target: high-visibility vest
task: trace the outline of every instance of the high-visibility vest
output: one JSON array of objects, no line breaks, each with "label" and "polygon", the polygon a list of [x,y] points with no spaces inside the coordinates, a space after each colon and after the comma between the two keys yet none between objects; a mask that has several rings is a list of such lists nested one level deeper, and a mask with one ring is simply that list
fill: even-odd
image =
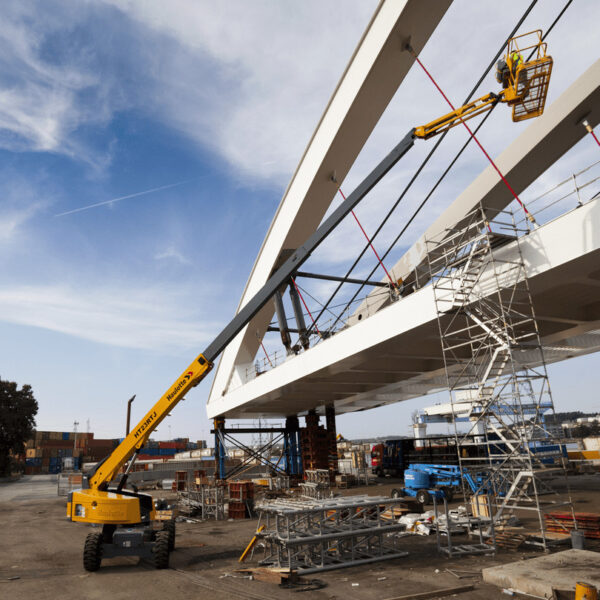
[{"label": "high-visibility vest", "polygon": [[522,58],[520,54],[516,52],[514,52],[511,57],[513,64],[513,65],[517,65],[521,63],[522,62]]}]

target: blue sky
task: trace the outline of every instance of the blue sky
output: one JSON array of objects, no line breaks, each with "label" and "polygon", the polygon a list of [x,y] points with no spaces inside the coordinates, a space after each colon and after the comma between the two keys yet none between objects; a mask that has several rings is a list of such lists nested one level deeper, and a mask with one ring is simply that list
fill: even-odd
[{"label": "blue sky", "polygon": [[[232,316],[262,240],[286,186],[324,108],[375,7],[376,1],[240,1],[213,2],[97,0],[75,1],[4,2],[0,38],[0,377],[32,385],[40,405],[38,427],[66,431],[76,419],[84,430],[88,418],[98,438],[121,435],[126,401],[135,392],[134,417],[139,417]],[[517,18],[496,2],[456,1],[421,56],[456,103],[463,99]],[[413,68],[343,184],[346,194],[409,128],[446,111],[443,103],[421,73]],[[572,5],[548,42],[556,63],[550,94],[551,102],[599,56],[597,28],[600,6],[591,0],[580,0]],[[582,408],[598,410],[598,399],[586,374],[599,365],[596,355],[550,368],[557,408],[567,408],[575,380]],[[461,160],[388,263],[392,264],[404,246],[486,166],[473,148]],[[411,411],[427,399],[342,418],[338,427],[347,435],[405,433]],[[211,382],[205,381],[180,405],[157,436],[205,437],[209,429],[204,408]],[[356,211],[371,232],[397,189],[429,148],[424,142],[392,172],[375,196]],[[348,220],[321,250],[310,267],[328,272],[340,272],[362,245],[360,231]],[[584,140],[525,193],[533,195],[595,160],[598,150]],[[465,138],[458,130],[407,200],[405,211],[382,233],[381,248],[394,237],[402,218],[421,198],[431,180]],[[526,125],[513,124],[499,108],[482,131],[482,141],[492,153],[499,153]],[[531,14],[522,30],[548,26],[564,2],[544,0]],[[158,188],[163,189],[76,212],[69,211]],[[318,298],[327,293],[327,285],[315,285],[308,290]],[[358,273],[370,271],[374,259],[366,257]],[[495,88],[491,75],[479,92]],[[265,340],[269,352],[276,347],[276,337]]]}]

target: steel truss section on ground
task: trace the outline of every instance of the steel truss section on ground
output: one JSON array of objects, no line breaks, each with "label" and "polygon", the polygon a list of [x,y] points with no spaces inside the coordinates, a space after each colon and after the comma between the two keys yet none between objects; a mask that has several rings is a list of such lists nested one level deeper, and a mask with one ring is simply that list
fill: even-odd
[{"label": "steel truss section on ground", "polygon": [[[443,513],[439,512],[437,499],[433,496],[436,536],[438,552],[445,555],[449,558],[477,554],[496,554],[496,545],[494,521],[491,517],[471,516],[459,518],[454,522],[449,511],[447,498],[443,498]],[[453,543],[453,537],[458,527],[461,533],[468,533],[469,536],[478,535],[478,541],[467,543]],[[489,495],[486,495],[484,504],[478,504],[484,507],[487,514],[492,514],[492,505]],[[446,535],[446,544],[442,543],[442,535]],[[484,528],[486,540],[484,539]]]},{"label": "steel truss section on ground", "polygon": [[200,484],[195,491],[186,491],[178,493],[178,505],[199,511],[202,519],[205,520],[211,519],[220,520],[225,520],[225,490],[224,486],[218,485],[210,485]]},{"label": "steel truss section on ground", "polygon": [[542,502],[539,496],[552,491],[545,481],[558,475],[567,478],[563,447],[546,426],[545,414],[555,412],[526,270],[518,237],[528,232],[517,228],[513,214],[509,211],[487,210],[479,206],[455,228],[444,231],[436,238],[427,240],[429,277],[432,282],[447,382],[453,407],[467,400],[473,404],[468,431],[460,432],[453,418],[461,468],[480,473],[477,493],[491,493],[496,500],[495,523],[517,510],[531,510],[537,515],[541,544],[545,550],[549,542],[544,531],[544,511],[557,508],[557,502]]},{"label": "steel truss section on ground", "polygon": [[265,545],[265,557],[259,564],[299,571],[304,574],[353,566],[406,556],[407,552],[398,549],[399,534],[406,526],[385,517],[384,512],[403,501],[386,497],[348,496],[350,497],[321,500],[303,500],[279,499],[256,505],[259,514],[259,525],[266,526],[261,535]]}]

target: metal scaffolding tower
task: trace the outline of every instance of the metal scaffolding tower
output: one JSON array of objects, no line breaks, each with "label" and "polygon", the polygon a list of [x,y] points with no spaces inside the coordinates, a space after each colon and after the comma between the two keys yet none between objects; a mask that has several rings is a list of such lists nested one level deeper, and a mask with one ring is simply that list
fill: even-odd
[{"label": "metal scaffolding tower", "polygon": [[527,232],[518,230],[512,213],[478,207],[454,227],[427,241],[429,275],[432,285],[448,387],[453,408],[466,401],[472,403],[468,432],[460,432],[453,418],[461,468],[481,473],[480,486],[476,493],[491,493],[496,501],[495,523],[517,511],[531,511],[539,528],[538,544],[546,550],[549,541],[545,526],[548,510],[570,503],[542,502],[540,495],[551,492],[548,481],[559,476],[566,476],[564,450],[559,440],[554,439],[545,422],[546,413],[555,411],[525,266],[519,243],[519,235]]}]

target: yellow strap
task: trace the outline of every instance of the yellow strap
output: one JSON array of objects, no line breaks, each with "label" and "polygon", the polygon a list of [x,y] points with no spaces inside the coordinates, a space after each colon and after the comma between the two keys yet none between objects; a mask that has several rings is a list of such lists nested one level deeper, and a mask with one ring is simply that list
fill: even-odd
[{"label": "yellow strap", "polygon": [[265,529],[265,525],[261,525],[242,554],[238,560],[239,563],[244,562],[246,558],[256,543],[258,539],[260,533]]}]

